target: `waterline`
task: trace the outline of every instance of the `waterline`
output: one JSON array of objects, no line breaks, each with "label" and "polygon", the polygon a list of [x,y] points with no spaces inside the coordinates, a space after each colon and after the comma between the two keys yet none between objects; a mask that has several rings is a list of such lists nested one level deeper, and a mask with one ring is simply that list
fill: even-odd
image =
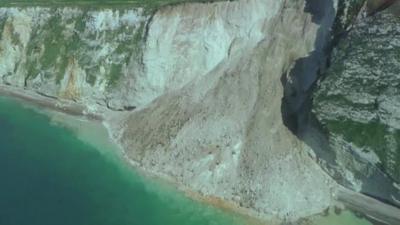
[{"label": "waterline", "polygon": [[[52,119],[29,108],[22,107],[14,101],[0,97],[0,176],[3,180],[0,190],[1,195],[0,208],[0,224],[14,225],[73,225],[129,225],[186,224],[190,225],[223,224],[246,224],[242,218],[207,205],[191,200],[172,188],[167,188],[154,182],[148,182],[146,178],[139,176],[117,157],[112,156],[108,148],[107,138],[99,138],[104,134],[87,125],[87,121],[79,121],[85,129],[78,129],[78,135],[87,142],[77,139],[74,132],[60,126],[60,119]],[[99,152],[95,147],[102,148]]]}]

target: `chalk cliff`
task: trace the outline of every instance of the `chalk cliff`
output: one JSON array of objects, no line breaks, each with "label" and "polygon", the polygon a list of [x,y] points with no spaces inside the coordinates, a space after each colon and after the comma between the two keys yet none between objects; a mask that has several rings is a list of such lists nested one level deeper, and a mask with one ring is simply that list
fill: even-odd
[{"label": "chalk cliff", "polygon": [[282,122],[281,103],[283,92],[281,77],[290,70],[296,59],[306,56],[313,50],[319,26],[312,21],[312,15],[304,12],[305,1],[278,1],[252,0],[211,4],[190,4],[164,8],[154,16],[149,28],[144,59],[148,78],[162,88],[154,90],[166,91],[145,107],[127,115],[120,121],[115,129],[121,131],[116,137],[125,148],[128,156],[142,167],[168,177],[206,195],[217,196],[262,214],[274,215],[280,218],[295,219],[319,212],[331,203],[331,184],[329,179],[307,154],[309,148],[296,138]]},{"label": "chalk cliff", "polygon": [[[287,220],[293,220],[321,212],[331,204],[334,182],[309,155],[313,151],[289,130],[282,119],[282,99],[286,88],[302,79],[307,90],[316,78],[316,72],[323,61],[323,51],[330,37],[329,31],[336,14],[337,1],[273,0],[239,0],[226,2],[181,4],[163,7],[151,15],[142,9],[98,9],[62,7],[10,7],[0,8],[0,82],[5,85],[32,90],[49,97],[73,101],[87,106],[87,110],[92,112],[105,107],[112,110],[104,115],[112,136],[123,148],[128,158],[136,165],[150,172],[169,179],[186,188],[207,196],[217,197],[236,205],[248,209],[257,215]],[[307,65],[311,69],[299,74],[291,72],[297,59],[310,57],[318,61]]]}]

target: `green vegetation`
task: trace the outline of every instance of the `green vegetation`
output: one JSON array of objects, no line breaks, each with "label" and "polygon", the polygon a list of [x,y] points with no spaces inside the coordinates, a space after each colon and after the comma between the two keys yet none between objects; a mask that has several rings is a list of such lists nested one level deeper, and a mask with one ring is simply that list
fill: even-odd
[{"label": "green vegetation", "polygon": [[[145,22],[142,22],[139,27],[131,26],[122,26],[118,29],[111,32],[89,32],[86,26],[86,22],[90,19],[87,13],[90,10],[82,10],[83,14],[74,16],[67,20],[63,20],[56,12],[46,23],[33,29],[31,39],[27,47],[27,75],[26,80],[32,80],[39,74],[44,74],[49,78],[54,78],[58,85],[63,79],[70,60],[75,60],[82,69],[86,71],[86,81],[93,86],[100,75],[100,67],[103,66],[106,72],[107,86],[114,87],[118,82],[123,64],[128,64],[131,56],[140,56]],[[96,52],[102,51],[105,47],[109,54],[97,57],[93,57]],[[74,31],[70,35],[66,36],[67,26],[74,23]]]},{"label": "green vegetation", "polygon": [[[214,0],[0,0],[0,7],[9,7],[13,6],[24,7],[39,6],[50,7],[51,15],[50,19],[39,25],[35,25],[32,30],[31,38],[27,46],[27,61],[21,65],[26,67],[26,81],[33,80],[41,73],[46,79],[54,79],[58,85],[63,79],[70,60],[75,60],[86,73],[86,80],[90,85],[95,85],[96,81],[102,79],[98,76],[104,72],[107,85],[111,88],[116,86],[121,75],[122,69],[133,58],[140,60],[142,52],[142,48],[145,36],[147,21],[142,20],[139,24],[132,26],[123,26],[111,31],[93,31],[87,27],[92,18],[90,12],[94,10],[100,10],[106,8],[123,11],[130,8],[143,7],[148,17],[159,8],[165,5],[176,4],[184,2],[211,2]],[[63,17],[57,10],[63,6],[70,7],[79,7],[82,12],[81,14],[74,15],[67,19]],[[18,34],[13,32],[12,37],[16,46],[20,45]],[[6,23],[0,20],[0,28]]]},{"label": "green vegetation", "polygon": [[[28,53],[29,57],[27,62],[28,66],[28,70],[27,79],[34,79],[40,72],[49,71],[56,77],[56,82],[59,83],[63,79],[68,63],[69,56],[68,53],[75,51],[78,47],[78,41],[73,37],[67,40],[64,38],[63,34],[64,26],[62,26],[61,19],[60,17],[54,16],[49,21],[43,28],[34,30],[31,40],[28,44]],[[41,57],[37,56],[41,55]]]},{"label": "green vegetation", "polygon": [[385,136],[387,133],[387,128],[385,125],[375,122],[371,122],[367,124],[359,123],[354,121],[346,120],[333,120],[327,122],[327,127],[332,133],[344,135],[343,136],[345,140],[354,144],[359,147],[368,147],[374,149],[378,152],[385,153],[385,144],[386,146]]},{"label": "green vegetation", "polygon": [[122,65],[120,64],[112,64],[110,68],[109,74],[108,77],[108,86],[109,86],[113,87],[117,82],[122,74]]},{"label": "green vegetation", "polygon": [[363,151],[372,150],[377,154],[381,161],[383,167],[394,179],[400,179],[400,164],[396,163],[392,163],[389,161],[399,162],[400,158],[400,143],[396,143],[398,148],[393,150],[389,139],[396,140],[400,140],[400,131],[396,130],[390,132],[387,126],[377,121],[372,121],[367,124],[353,121],[342,118],[342,119],[326,121],[326,128],[333,134],[342,135],[346,142],[352,143],[358,147],[363,148]]},{"label": "green vegetation", "polygon": [[[377,154],[382,164],[381,168],[397,181],[400,181],[400,131],[397,119],[397,111],[389,109],[387,105],[397,105],[399,101],[399,92],[400,82],[398,76],[400,72],[400,60],[399,56],[400,44],[393,40],[398,40],[400,33],[398,29],[399,18],[390,14],[381,13],[365,19],[363,23],[354,24],[353,29],[338,44],[332,54],[331,66],[326,73],[325,78],[320,84],[314,95],[313,111],[321,123],[325,125],[326,132],[331,139],[332,146],[339,146],[335,137],[341,136],[347,144],[357,146],[365,151],[372,151]],[[342,2],[339,6],[339,14],[347,7],[352,17],[365,0],[350,0],[350,7]],[[343,21],[339,21],[335,31],[345,30]],[[351,17],[346,18],[348,23],[352,21]]]},{"label": "green vegetation", "polygon": [[175,4],[185,2],[208,2],[221,1],[219,0],[2,0],[0,3],[0,7],[3,6],[76,6],[99,7],[104,7],[102,6],[109,7],[111,6],[116,7],[124,7],[128,5],[132,7],[143,7],[146,9],[151,11],[165,5]]}]

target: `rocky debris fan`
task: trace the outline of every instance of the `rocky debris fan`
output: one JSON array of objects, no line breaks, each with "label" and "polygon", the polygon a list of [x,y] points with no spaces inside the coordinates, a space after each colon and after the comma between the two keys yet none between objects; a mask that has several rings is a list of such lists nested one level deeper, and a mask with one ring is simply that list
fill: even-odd
[{"label": "rocky debris fan", "polygon": [[[275,217],[282,220],[291,221],[321,212],[331,205],[334,182],[308,154],[313,151],[292,133],[284,124],[281,111],[284,92],[282,76],[289,73],[298,59],[308,57],[314,51],[322,55],[337,6],[337,1],[275,0],[240,0],[223,2],[182,4],[163,7],[153,15],[146,15],[142,9],[108,9],[25,7],[0,8],[0,83],[35,91],[45,96],[70,100],[86,105],[90,110],[105,106],[113,110],[104,115],[112,136],[123,148],[127,157],[136,165],[147,171],[166,178],[187,189],[224,200],[262,217]],[[311,74],[301,74],[308,81],[316,78],[316,66]]]},{"label": "rocky debris fan", "polygon": [[[314,50],[319,25],[313,22],[313,15],[304,12],[305,1],[247,0],[207,4],[189,4],[164,8],[157,12],[149,25],[144,62],[147,74],[144,78],[160,89],[149,90],[156,98],[150,104],[112,120],[115,137],[125,148],[127,156],[139,166],[207,196],[215,196],[252,211],[261,217],[267,215],[291,221],[320,212],[331,204],[333,182],[308,155],[311,150],[302,142],[283,124],[281,109],[283,90],[280,76],[290,70],[297,59],[306,56]],[[333,2],[321,6],[334,8]]]}]

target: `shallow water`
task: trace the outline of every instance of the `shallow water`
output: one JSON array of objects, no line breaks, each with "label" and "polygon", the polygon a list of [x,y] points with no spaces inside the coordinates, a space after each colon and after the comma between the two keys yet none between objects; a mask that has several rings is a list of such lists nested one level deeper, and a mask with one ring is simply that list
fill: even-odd
[{"label": "shallow water", "polygon": [[[40,114],[29,108],[22,107],[14,101],[0,97],[0,225],[137,225],[170,225],[244,224],[242,219],[220,210],[191,200],[172,189],[156,186],[156,182],[149,182],[137,175],[116,157],[110,157],[106,150],[99,151],[92,146],[76,138],[73,132],[54,124],[47,116]],[[96,143],[108,149],[108,144],[102,145],[101,141]],[[86,133],[89,137],[96,137],[99,135]]]},{"label": "shallow water", "polygon": [[[139,176],[116,154],[118,150],[107,138],[107,132],[99,124],[77,119],[63,114],[51,113],[51,118],[42,113],[38,113],[32,106],[28,107],[14,100],[0,97],[0,225],[160,225],[249,225],[249,221],[225,211],[191,200],[170,186]],[[332,212],[326,217],[317,217],[312,224],[317,225],[372,225],[368,221],[357,217],[349,211],[343,211],[339,216]]]}]

